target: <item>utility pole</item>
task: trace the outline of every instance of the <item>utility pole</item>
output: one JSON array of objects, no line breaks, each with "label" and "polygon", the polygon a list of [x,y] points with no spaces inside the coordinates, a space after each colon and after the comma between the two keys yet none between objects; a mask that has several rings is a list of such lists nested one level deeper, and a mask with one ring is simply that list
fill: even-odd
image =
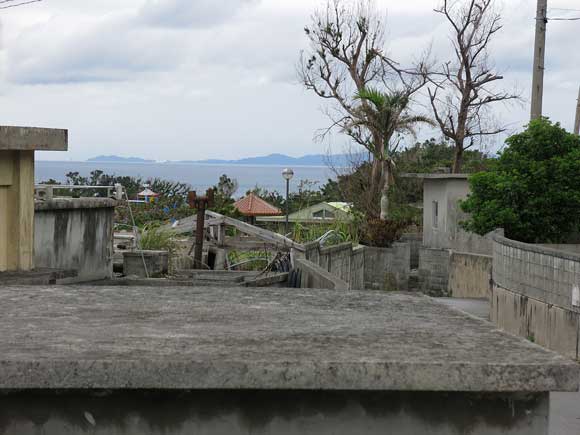
[{"label": "utility pole", "polygon": [[537,0],[536,27],[535,39],[534,60],[531,111],[531,119],[533,120],[542,117],[543,91],[545,64],[545,48],[547,24],[547,0]]},{"label": "utility pole", "polygon": [[579,90],[578,98],[577,102],[576,115],[575,119],[574,132],[576,135],[580,135],[580,87]]}]

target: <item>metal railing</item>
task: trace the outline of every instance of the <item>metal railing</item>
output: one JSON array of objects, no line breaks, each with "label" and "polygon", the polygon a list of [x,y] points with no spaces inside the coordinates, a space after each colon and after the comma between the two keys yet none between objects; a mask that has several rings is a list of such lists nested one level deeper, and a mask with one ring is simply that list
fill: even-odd
[{"label": "metal railing", "polygon": [[62,191],[66,191],[70,192],[75,190],[79,191],[88,190],[94,191],[95,190],[106,191],[106,198],[113,198],[117,200],[122,200],[124,195],[124,187],[120,184],[116,184],[113,186],[101,186],[79,185],[62,185],[43,184],[39,185],[35,185],[35,199],[42,200],[51,200],[58,197],[54,192]]}]

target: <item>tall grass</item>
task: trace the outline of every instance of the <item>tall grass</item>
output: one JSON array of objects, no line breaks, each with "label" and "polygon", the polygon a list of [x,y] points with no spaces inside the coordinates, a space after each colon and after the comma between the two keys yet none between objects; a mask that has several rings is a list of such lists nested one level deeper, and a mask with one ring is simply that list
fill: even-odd
[{"label": "tall grass", "polygon": [[170,231],[161,229],[158,225],[148,224],[143,227],[139,232],[140,238],[140,248],[144,250],[151,250],[166,251],[173,255],[179,247],[173,238],[173,233]]}]

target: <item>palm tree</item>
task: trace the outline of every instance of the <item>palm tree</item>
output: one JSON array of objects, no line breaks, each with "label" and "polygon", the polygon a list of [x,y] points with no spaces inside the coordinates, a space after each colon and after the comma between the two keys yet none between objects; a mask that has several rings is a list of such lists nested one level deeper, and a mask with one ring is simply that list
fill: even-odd
[{"label": "palm tree", "polygon": [[416,136],[415,128],[420,122],[433,125],[433,121],[427,117],[419,115],[412,115],[409,111],[410,99],[408,93],[400,91],[384,92],[371,88],[364,88],[354,97],[362,103],[357,109],[360,113],[362,121],[353,122],[353,126],[364,127],[380,133],[381,143],[372,145],[369,150],[373,155],[373,182],[378,179],[381,193],[380,208],[380,217],[382,221],[388,219],[389,213],[389,201],[388,194],[391,187],[394,183],[394,165],[392,157],[405,134]]}]

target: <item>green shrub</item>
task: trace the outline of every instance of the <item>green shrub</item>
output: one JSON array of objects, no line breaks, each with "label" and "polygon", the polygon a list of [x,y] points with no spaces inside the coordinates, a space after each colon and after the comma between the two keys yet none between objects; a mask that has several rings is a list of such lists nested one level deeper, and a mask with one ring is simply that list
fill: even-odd
[{"label": "green shrub", "polygon": [[547,118],[531,121],[526,131],[508,138],[506,142],[508,146],[501,154],[499,158],[491,167],[489,172],[473,175],[470,179],[471,194],[462,204],[462,209],[470,214],[470,218],[461,224],[465,229],[483,235],[497,228],[504,228],[507,237],[529,243],[565,243],[569,235],[580,230],[580,136],[568,133],[558,123],[552,124]]}]

